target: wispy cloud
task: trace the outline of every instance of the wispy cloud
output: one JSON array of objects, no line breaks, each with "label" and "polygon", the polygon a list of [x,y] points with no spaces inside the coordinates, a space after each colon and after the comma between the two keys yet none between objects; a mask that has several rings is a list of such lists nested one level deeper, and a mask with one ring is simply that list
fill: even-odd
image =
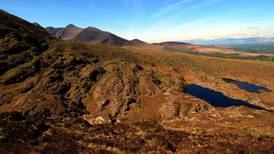
[{"label": "wispy cloud", "polygon": [[202,18],[200,19],[194,20],[189,22],[180,24],[177,26],[172,27],[173,31],[178,32],[186,30],[194,27],[198,25],[201,25],[207,23],[211,21],[211,18]]},{"label": "wispy cloud", "polygon": [[[223,37],[235,37],[268,36],[274,35],[273,26],[273,22],[267,24],[267,20],[263,21],[256,22],[243,19],[244,20],[237,20],[242,17],[237,18],[237,15],[245,15],[250,11],[236,9],[236,11],[231,13],[229,8],[225,4],[229,4],[224,0],[178,0],[173,3],[161,8],[157,11],[152,14],[149,19],[153,21],[148,24],[141,27],[137,27],[134,29],[130,29],[130,31],[124,31],[120,33],[128,39],[138,38],[150,42],[173,41],[179,41],[193,39],[213,39]],[[220,12],[220,8],[227,12]],[[269,22],[272,18],[269,18]]]},{"label": "wispy cloud", "polygon": [[153,18],[159,17],[170,13],[171,12],[176,11],[181,8],[185,6],[187,4],[191,2],[195,1],[197,0],[182,0],[178,1],[174,3],[172,3],[162,8],[157,12],[152,15]]},{"label": "wispy cloud", "polygon": [[179,1],[172,3],[162,8],[156,12],[150,17],[155,18],[156,18],[164,16],[171,16],[175,14],[179,14],[184,12],[197,10],[199,9],[208,7],[221,2],[225,0],[179,0]]}]

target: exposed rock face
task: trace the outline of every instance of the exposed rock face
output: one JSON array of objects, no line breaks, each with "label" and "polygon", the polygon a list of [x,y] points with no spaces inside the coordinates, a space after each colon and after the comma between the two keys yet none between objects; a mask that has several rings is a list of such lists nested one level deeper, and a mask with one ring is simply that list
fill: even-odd
[{"label": "exposed rock face", "polygon": [[[106,117],[109,116],[115,118],[120,116],[128,118],[128,115],[133,120],[143,120],[138,117],[140,115],[146,119],[162,118],[161,115],[170,111],[164,110],[159,110],[168,100],[161,100],[161,98],[173,97],[177,99],[176,95],[180,95],[180,90],[184,88],[183,79],[181,75],[170,68],[166,67],[153,67],[145,65],[140,66],[133,63],[127,63],[119,66],[113,64],[105,67],[107,73],[105,73],[103,78],[91,89],[91,94],[87,100],[87,108],[93,116],[97,116],[102,115]],[[154,108],[156,113],[150,112],[145,111],[154,110]],[[173,118],[177,115],[173,114]]]}]

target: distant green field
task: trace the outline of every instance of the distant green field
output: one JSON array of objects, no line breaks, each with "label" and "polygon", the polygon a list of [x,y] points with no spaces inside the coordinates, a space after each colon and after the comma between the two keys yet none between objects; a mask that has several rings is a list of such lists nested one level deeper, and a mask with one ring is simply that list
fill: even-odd
[{"label": "distant green field", "polygon": [[231,48],[236,50],[245,52],[260,53],[274,53],[274,44],[235,44],[231,45],[223,45],[221,46]]},{"label": "distant green field", "polygon": [[217,53],[205,53],[195,52],[190,50],[174,49],[176,48],[165,47],[164,49],[167,51],[180,53],[196,55],[203,56],[217,57],[224,58],[240,59],[245,60],[257,60],[270,62],[274,62],[274,56],[254,56],[246,57],[242,57],[238,54],[228,54],[216,52]]}]

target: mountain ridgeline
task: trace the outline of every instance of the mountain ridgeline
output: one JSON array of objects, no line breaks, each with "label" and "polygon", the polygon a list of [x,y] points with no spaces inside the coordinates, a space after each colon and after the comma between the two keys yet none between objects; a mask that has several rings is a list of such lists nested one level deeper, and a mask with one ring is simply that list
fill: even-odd
[{"label": "mountain ridgeline", "polygon": [[125,39],[113,34],[109,32],[103,31],[97,28],[92,27],[84,28],[80,28],[72,24],[68,24],[65,28],[61,28],[47,27],[46,29],[51,36],[65,40],[72,40],[79,43],[90,44],[103,44],[120,46],[131,45],[143,45],[147,43],[136,39],[135,39],[131,41]]}]

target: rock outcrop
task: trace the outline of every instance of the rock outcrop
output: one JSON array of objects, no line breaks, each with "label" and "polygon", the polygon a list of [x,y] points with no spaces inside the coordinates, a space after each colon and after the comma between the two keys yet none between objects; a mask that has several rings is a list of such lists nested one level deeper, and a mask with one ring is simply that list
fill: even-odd
[{"label": "rock outcrop", "polygon": [[[117,47],[95,45],[91,46],[53,39],[48,34],[44,29],[20,19],[1,10],[0,16],[3,21],[0,25],[1,30],[0,44],[1,42],[0,59],[1,66],[0,69],[0,112],[5,112],[16,111],[26,115],[33,115],[42,114],[48,116],[79,116],[88,113],[90,118],[104,117],[104,119],[119,120],[141,121],[145,119],[151,120],[156,119],[165,119],[183,116],[181,108],[185,108],[188,104],[183,98],[184,80],[182,74],[172,67],[152,64],[139,58],[132,53],[124,49]],[[111,40],[104,40],[105,37],[117,37],[110,33],[106,33],[94,28],[89,28],[82,30],[72,25],[68,25],[62,32],[52,31],[52,34],[59,35],[69,40],[74,36],[84,43],[85,37],[81,35],[87,34],[88,40],[94,37],[96,41],[100,35],[100,41],[110,44],[118,44],[122,45],[124,41]],[[194,102],[191,106],[197,106]]]}]

